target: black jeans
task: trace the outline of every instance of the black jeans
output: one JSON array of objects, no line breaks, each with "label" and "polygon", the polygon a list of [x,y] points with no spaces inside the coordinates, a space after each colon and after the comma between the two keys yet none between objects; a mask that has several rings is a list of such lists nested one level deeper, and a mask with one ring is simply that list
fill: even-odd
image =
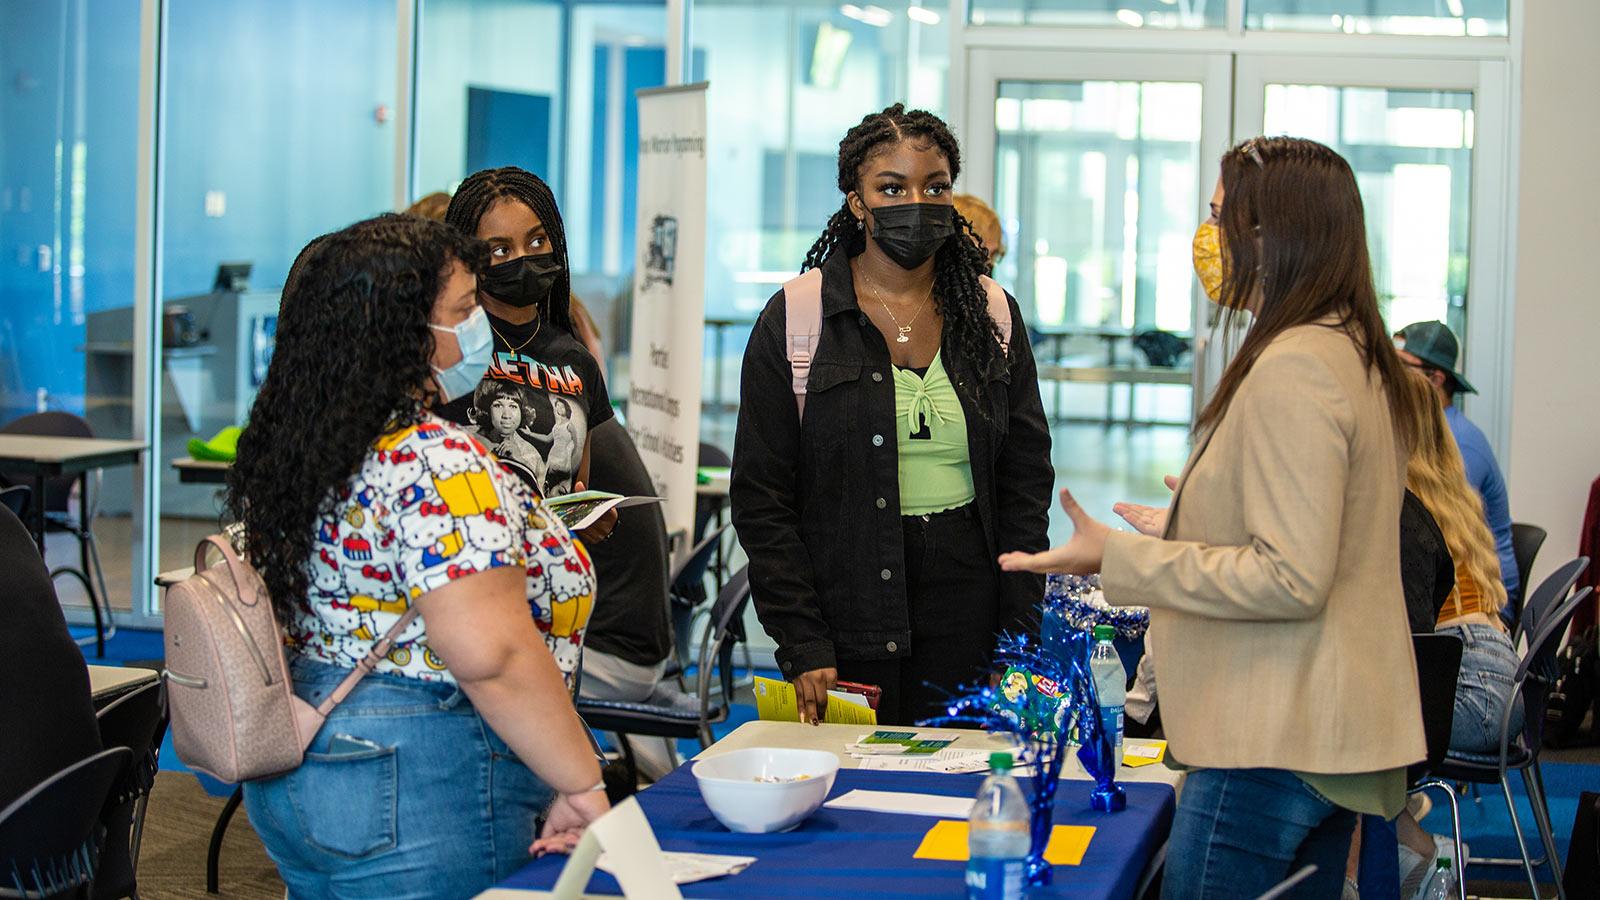
[{"label": "black jeans", "polygon": [[999,586],[995,560],[989,558],[985,537],[973,505],[968,506],[925,516],[902,516],[908,603],[912,640],[909,655],[897,659],[865,660],[839,659],[837,665],[840,680],[880,686],[883,692],[877,712],[880,725],[907,725],[938,714],[946,699],[961,685],[989,677],[999,627]]}]

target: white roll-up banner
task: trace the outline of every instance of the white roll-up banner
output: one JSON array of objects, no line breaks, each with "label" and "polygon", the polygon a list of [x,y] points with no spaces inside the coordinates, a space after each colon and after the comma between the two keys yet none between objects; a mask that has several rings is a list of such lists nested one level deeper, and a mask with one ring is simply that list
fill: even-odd
[{"label": "white roll-up banner", "polygon": [[691,534],[694,518],[702,386],[707,195],[706,130],[706,83],[638,91],[638,210],[627,427],[662,498],[668,533]]}]

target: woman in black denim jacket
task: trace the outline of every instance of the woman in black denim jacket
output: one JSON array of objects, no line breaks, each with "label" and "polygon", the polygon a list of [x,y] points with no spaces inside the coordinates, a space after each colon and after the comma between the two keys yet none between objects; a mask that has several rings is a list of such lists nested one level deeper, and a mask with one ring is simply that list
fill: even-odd
[{"label": "woman in black denim jacket", "polygon": [[865,118],[840,144],[839,186],[846,200],[807,257],[805,270],[820,269],[821,331],[810,364],[802,422],[788,352],[785,293],[775,295],[758,320],[745,354],[731,488],[733,522],[749,559],[756,611],[778,647],[776,660],[798,689],[802,720],[815,721],[824,713],[828,690],[841,680],[881,686],[880,723],[906,724],[934,713],[946,689],[987,674],[999,632],[1032,630],[1043,585],[1038,575],[1000,573],[995,558],[1002,547],[1047,547],[1047,506],[1053,483],[1049,439],[1026,328],[1009,294],[1009,333],[1002,335],[986,299],[986,253],[952,206],[951,184],[959,171],[959,148],[942,120],[898,105]]}]

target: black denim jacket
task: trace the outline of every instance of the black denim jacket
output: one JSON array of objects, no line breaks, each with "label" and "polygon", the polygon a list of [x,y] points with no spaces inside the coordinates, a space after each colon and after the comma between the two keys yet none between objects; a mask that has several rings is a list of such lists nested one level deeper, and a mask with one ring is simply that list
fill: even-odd
[{"label": "black denim jacket", "polygon": [[[786,676],[836,665],[836,659],[886,659],[912,654],[898,485],[898,457],[891,362],[885,340],[857,304],[848,258],[838,253],[823,265],[822,333],[811,365],[804,423],[800,423],[785,346],[785,301],[780,289],[758,320],[745,353],[730,494],[733,524],[749,558],[753,598],[761,624],[778,645],[777,660]],[[947,339],[941,349],[944,366],[955,384],[967,421],[976,506],[992,559],[1005,550],[1040,551],[1047,547],[1048,502],[1053,488],[1050,444],[1028,334],[1015,300],[1010,297],[1012,326],[1008,365],[995,365],[987,375],[987,419],[964,388],[977,374]],[[1043,590],[1042,576],[999,574],[1000,596],[972,601],[997,603],[1002,629],[1032,629]]]}]

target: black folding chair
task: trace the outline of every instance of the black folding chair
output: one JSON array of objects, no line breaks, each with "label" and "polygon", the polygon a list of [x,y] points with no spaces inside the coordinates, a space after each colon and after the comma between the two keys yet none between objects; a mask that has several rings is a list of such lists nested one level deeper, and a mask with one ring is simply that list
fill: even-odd
[{"label": "black folding chair", "polygon": [[[734,692],[733,663],[733,636],[751,596],[747,566],[732,575],[713,605],[711,627],[706,631],[700,646],[696,684],[697,708],[688,710],[632,702],[580,699],[577,704],[578,712],[590,728],[619,734],[622,738],[624,759],[636,784],[637,767],[626,739],[628,735],[674,739],[696,739],[704,749],[713,743],[711,726],[726,720]],[[671,756],[676,766],[677,758],[674,749]]]},{"label": "black folding chair", "polygon": [[1450,806],[1457,885],[1465,885],[1465,862],[1462,842],[1458,798],[1449,784],[1432,777],[1432,772],[1442,764],[1448,752],[1453,723],[1455,698],[1464,648],[1460,639],[1452,635],[1438,634],[1413,634],[1413,640],[1427,753],[1426,760],[1408,769],[1408,794],[1422,793],[1431,788],[1443,791]]},{"label": "black folding chair", "polygon": [[164,681],[157,681],[123,696],[97,713],[102,747],[127,747],[134,754],[132,763],[114,786],[103,820],[107,833],[99,871],[91,894],[95,900],[128,897],[138,900],[137,867],[146,808],[159,766],[159,750],[169,722]]},{"label": "black folding chair", "polygon": [[1515,596],[1508,598],[1512,611],[1512,623],[1518,622],[1529,588],[1528,581],[1532,571],[1534,561],[1547,536],[1546,530],[1536,525],[1513,522],[1511,526],[1514,561],[1519,575],[1519,587]]},{"label": "black folding chair", "polygon": [[1520,636],[1535,634],[1540,620],[1553,607],[1568,595],[1582,573],[1587,567],[1588,559],[1581,557],[1569,561],[1560,566],[1529,595],[1512,630],[1512,640],[1515,646]]},{"label": "black folding chair", "polygon": [[725,524],[718,526],[689,551],[669,575],[667,600],[669,620],[674,629],[674,652],[669,659],[665,676],[677,678],[682,688],[687,689],[682,682],[682,672],[692,660],[691,654],[695,645],[693,626],[707,598],[705,578],[714,556],[721,548],[721,542],[730,526]]},{"label": "black folding chair", "polygon": [[[72,534],[79,544],[79,566],[59,566],[50,572],[52,580],[62,576],[71,576],[82,584],[89,598],[95,625],[96,656],[104,657],[104,641],[116,634],[116,626],[111,616],[109,596],[92,526],[98,511],[98,497],[101,474],[99,469],[79,474],[40,479],[43,495],[32,497],[32,503],[42,504],[45,531]],[[95,436],[90,424],[81,417],[67,412],[51,411],[23,416],[0,427],[0,433],[18,435],[87,438]],[[21,476],[0,473],[0,483],[9,484],[23,483]],[[70,495],[75,484],[78,489],[78,508],[75,515],[70,508]],[[79,641],[82,646],[91,640],[86,638]]]},{"label": "black folding chair", "polygon": [[20,520],[25,523],[29,521],[27,517],[31,499],[32,489],[26,485],[15,485],[0,490],[0,504],[6,507]]},{"label": "black folding chair", "polygon": [[[1556,648],[1572,616],[1591,590],[1587,587],[1565,598],[1530,625],[1533,629],[1513,678],[1510,694],[1505,698],[1497,753],[1489,757],[1470,758],[1462,755],[1448,755],[1433,773],[1441,780],[1501,786],[1520,853],[1520,860],[1478,859],[1472,861],[1489,865],[1522,864],[1534,898],[1541,897],[1533,859],[1521,830],[1508,777],[1511,770],[1520,772],[1546,856],[1537,863],[1548,863],[1555,877],[1558,897],[1565,900],[1565,893],[1560,884],[1560,865],[1539,764],[1545,708],[1551,681],[1541,674],[1553,662]],[[1526,720],[1520,736],[1509,733],[1513,698],[1521,695]],[[1536,598],[1549,584],[1548,579],[1535,593]],[[1581,558],[1580,572],[1589,560]],[[1535,605],[1531,601],[1527,609],[1532,612]]]},{"label": "black folding chair", "polygon": [[52,897],[87,886],[93,881],[101,854],[103,834],[102,815],[113,787],[131,763],[133,752],[124,747],[114,747],[85,758],[58,771],[0,811],[0,897],[25,898]]}]

